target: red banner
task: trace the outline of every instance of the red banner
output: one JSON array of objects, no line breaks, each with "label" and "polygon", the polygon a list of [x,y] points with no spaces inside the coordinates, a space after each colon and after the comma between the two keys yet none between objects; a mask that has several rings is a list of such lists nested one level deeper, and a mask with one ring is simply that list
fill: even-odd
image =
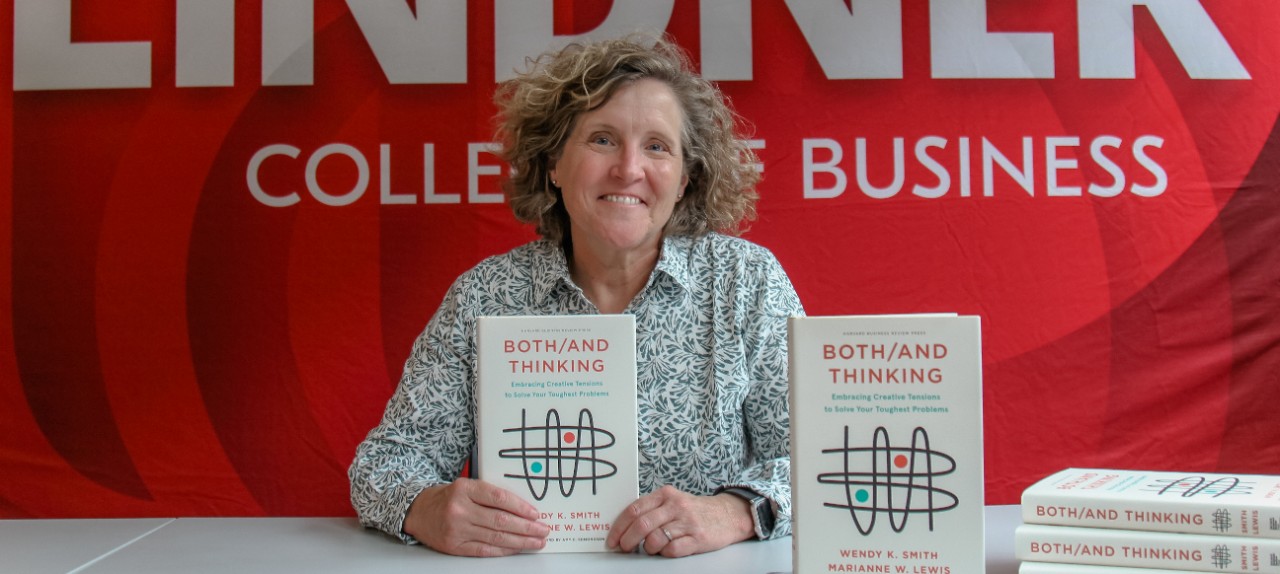
[{"label": "red banner", "polygon": [[0,182],[0,324],[0,516],[349,515],[345,468],[397,382],[410,346],[454,277],[483,258],[533,238],[501,204],[497,184],[505,169],[492,154],[492,89],[527,57],[580,36],[666,29],[753,125],[763,175],[759,218],[745,236],[777,253],[811,315],[955,311],[983,316],[988,503],[1012,503],[1029,482],[1067,465],[1280,473],[1280,249],[1280,142],[1273,135],[1280,106],[1280,4],[1258,0],[1069,1],[945,0],[461,1],[159,0],[15,0],[7,14],[0,67],[13,89],[0,91]]}]

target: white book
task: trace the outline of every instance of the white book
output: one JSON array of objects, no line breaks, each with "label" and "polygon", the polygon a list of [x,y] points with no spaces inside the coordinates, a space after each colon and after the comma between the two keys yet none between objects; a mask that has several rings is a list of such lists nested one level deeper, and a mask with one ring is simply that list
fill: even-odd
[{"label": "white book", "polygon": [[637,408],[634,316],[628,315],[597,315],[591,316],[483,317],[478,319],[477,468],[479,478],[515,492],[539,509],[541,521],[553,528],[543,552],[603,552],[609,529],[623,509],[638,498]]},{"label": "white book", "polygon": [[1090,565],[1038,562],[1022,562],[1018,574],[1188,574],[1187,570],[1177,570]]},{"label": "white book", "polygon": [[1022,524],[1015,530],[1015,554],[1018,559],[1027,561],[1087,564],[1210,572],[1245,572],[1280,573],[1280,540],[1249,537],[1191,534],[1032,524]]},{"label": "white book", "polygon": [[915,574],[961,574],[985,571],[984,504],[980,322],[979,317],[947,315],[800,317],[790,319],[789,335],[793,533],[793,565],[795,574],[842,572],[885,572]]},{"label": "white book", "polygon": [[1280,476],[1169,472],[1070,468],[1048,476],[1023,491],[1021,504],[1024,523],[1031,523],[1173,532],[1280,538]]}]

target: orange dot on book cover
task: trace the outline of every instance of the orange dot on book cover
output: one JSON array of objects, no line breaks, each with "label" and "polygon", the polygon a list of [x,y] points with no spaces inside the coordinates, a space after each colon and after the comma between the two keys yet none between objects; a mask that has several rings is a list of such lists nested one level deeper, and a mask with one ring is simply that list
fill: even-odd
[{"label": "orange dot on book cover", "polygon": [[568,443],[572,443],[574,442],[576,437],[575,437],[574,433],[570,432],[566,432],[564,435],[564,440]]},{"label": "orange dot on book cover", "polygon": [[899,455],[895,456],[894,462],[895,466],[899,468],[905,468],[908,462],[908,458],[904,455]]}]

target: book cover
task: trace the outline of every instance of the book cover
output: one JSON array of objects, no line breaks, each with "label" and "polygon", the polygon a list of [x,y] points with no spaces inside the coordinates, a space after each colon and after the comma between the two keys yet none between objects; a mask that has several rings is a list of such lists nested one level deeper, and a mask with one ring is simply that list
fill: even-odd
[{"label": "book cover", "polygon": [[1048,476],[1024,490],[1022,497],[1023,522],[1030,523],[1206,534],[1280,538],[1280,476],[1166,472],[1070,468]]},{"label": "book cover", "polygon": [[525,498],[540,511],[541,521],[553,528],[543,552],[606,552],[605,537],[621,511],[638,497],[637,408],[634,316],[628,315],[597,315],[591,316],[482,317],[478,320],[477,469],[479,478],[505,488]]},{"label": "book cover", "polygon": [[1187,570],[1178,570],[1108,566],[1037,562],[1022,562],[1018,574],[1188,574]]},{"label": "book cover", "polygon": [[1015,554],[1018,559],[1027,561],[1087,564],[1209,572],[1247,572],[1280,573],[1280,540],[1250,537],[1159,532],[1033,524],[1022,524],[1015,530]]},{"label": "book cover", "polygon": [[965,574],[985,571],[981,332],[978,316],[917,316],[795,317],[789,323],[794,573],[887,572],[902,574]]}]

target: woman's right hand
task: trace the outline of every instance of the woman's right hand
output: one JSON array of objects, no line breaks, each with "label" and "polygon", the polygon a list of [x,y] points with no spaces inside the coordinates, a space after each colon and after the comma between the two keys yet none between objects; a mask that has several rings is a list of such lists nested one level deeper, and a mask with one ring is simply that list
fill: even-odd
[{"label": "woman's right hand", "polygon": [[440,552],[455,555],[484,557],[514,555],[522,551],[544,548],[550,530],[549,526],[538,521],[539,515],[536,508],[509,491],[483,481],[464,478],[459,478],[453,483],[425,488],[414,500],[405,519],[403,531],[425,545]]}]

